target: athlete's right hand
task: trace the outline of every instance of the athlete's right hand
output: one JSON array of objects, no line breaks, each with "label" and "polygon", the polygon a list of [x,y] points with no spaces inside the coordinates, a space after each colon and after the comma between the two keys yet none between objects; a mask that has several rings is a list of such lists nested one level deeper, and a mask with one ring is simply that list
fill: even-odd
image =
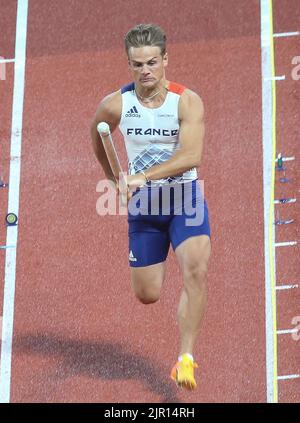
[{"label": "athlete's right hand", "polygon": [[122,205],[127,205],[132,196],[132,192],[130,192],[126,183],[126,180],[121,180],[121,179],[118,181],[114,181],[114,185],[118,195],[120,196]]},{"label": "athlete's right hand", "polygon": [[129,187],[127,183],[127,179],[125,175],[120,174],[120,178],[119,180],[113,179],[109,179],[109,180],[116,191],[117,195],[120,196],[122,205],[127,205],[127,204],[132,197],[133,193],[133,191],[129,189]]}]

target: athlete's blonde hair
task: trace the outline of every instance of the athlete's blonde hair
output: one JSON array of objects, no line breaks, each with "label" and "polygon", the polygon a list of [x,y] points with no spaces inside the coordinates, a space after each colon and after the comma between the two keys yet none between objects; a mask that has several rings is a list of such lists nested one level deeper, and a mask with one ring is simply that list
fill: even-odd
[{"label": "athlete's blonde hair", "polygon": [[166,36],[163,30],[158,25],[152,24],[138,24],[127,32],[124,39],[126,51],[128,56],[129,49],[132,47],[155,46],[160,47],[162,56],[166,53]]}]

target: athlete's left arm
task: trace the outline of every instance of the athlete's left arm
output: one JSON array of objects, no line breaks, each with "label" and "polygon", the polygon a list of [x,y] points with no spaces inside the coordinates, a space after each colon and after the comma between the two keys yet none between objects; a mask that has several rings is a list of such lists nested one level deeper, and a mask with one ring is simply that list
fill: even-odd
[{"label": "athlete's left arm", "polygon": [[147,169],[145,173],[148,179],[153,180],[179,175],[192,168],[200,165],[203,150],[205,129],[204,120],[204,108],[202,100],[197,94],[190,90],[186,89],[181,96],[179,103],[179,118],[180,122],[179,139],[180,148],[179,148],[170,159],[160,164]]}]

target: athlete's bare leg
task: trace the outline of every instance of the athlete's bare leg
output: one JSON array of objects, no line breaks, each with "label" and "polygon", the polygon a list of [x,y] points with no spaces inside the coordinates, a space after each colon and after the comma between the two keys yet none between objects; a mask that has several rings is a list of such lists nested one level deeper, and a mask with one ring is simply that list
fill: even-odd
[{"label": "athlete's bare leg", "polygon": [[177,257],[183,274],[184,282],[184,287],[180,299],[178,310],[178,320],[181,339],[180,348],[180,355],[186,353],[193,354],[193,350],[199,333],[202,319],[206,307],[207,295],[207,291],[206,278],[208,265],[211,249],[210,238],[205,235],[188,238],[176,248],[175,253]]},{"label": "athlete's bare leg", "polygon": [[162,285],[165,275],[165,261],[160,263],[143,267],[130,267],[131,273],[131,279],[134,292],[138,299],[144,304],[150,304],[156,302],[159,298]]}]

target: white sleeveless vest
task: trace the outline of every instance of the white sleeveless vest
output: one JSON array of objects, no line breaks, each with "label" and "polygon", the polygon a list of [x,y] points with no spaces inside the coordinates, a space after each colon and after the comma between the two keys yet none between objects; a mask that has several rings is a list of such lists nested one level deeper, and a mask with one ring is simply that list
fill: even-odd
[{"label": "white sleeveless vest", "polygon": [[[124,138],[128,159],[128,172],[131,176],[157,164],[162,163],[170,158],[179,147],[179,133],[178,104],[181,94],[185,88],[181,85],[171,82],[168,87],[168,92],[164,102],[160,107],[153,109],[148,108],[144,106],[139,102],[135,92],[134,82],[121,88],[122,98],[122,114],[119,126],[121,132]],[[196,168],[192,168],[181,175],[158,180],[151,181],[152,184],[161,184],[172,182],[183,183],[197,179],[197,172]]]}]

